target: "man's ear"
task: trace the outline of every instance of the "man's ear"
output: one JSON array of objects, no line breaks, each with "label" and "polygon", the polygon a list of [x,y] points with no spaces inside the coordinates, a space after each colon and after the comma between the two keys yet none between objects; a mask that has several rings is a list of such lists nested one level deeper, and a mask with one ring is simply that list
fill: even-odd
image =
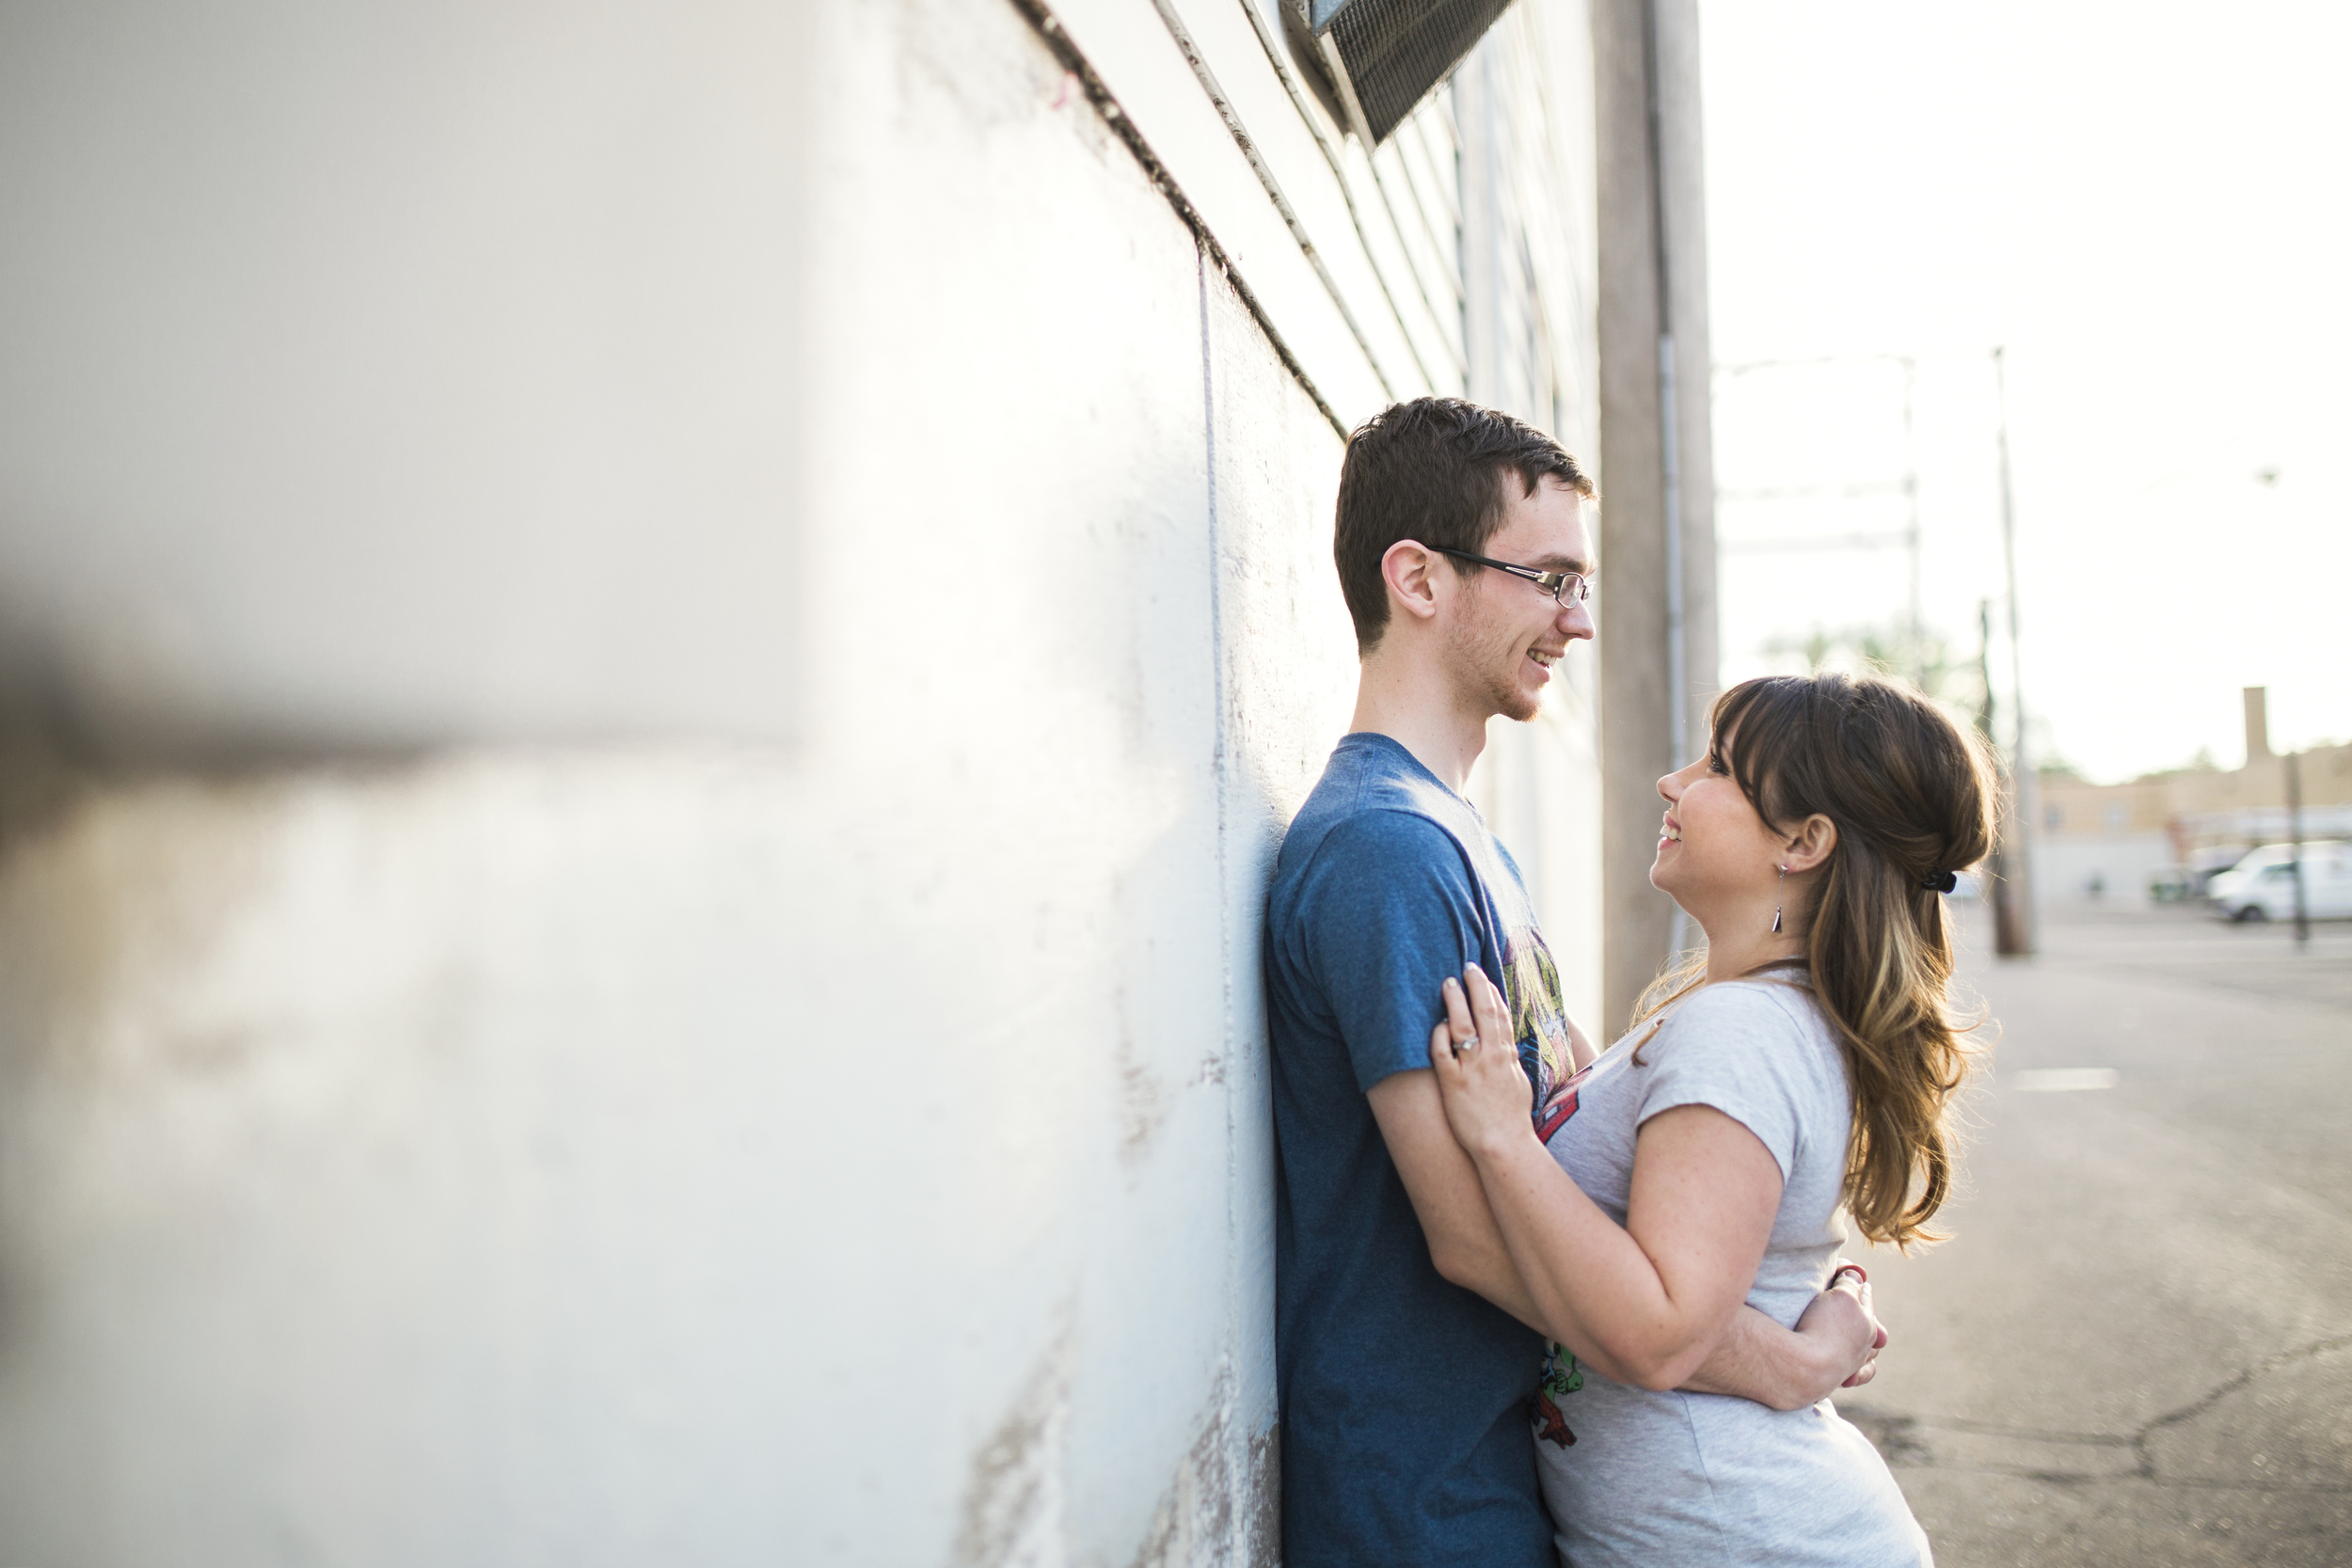
[{"label": "man's ear", "polygon": [[1438,587],[1435,579],[1438,553],[1413,540],[1400,540],[1390,546],[1381,559],[1381,570],[1392,609],[1426,621],[1437,614]]},{"label": "man's ear", "polygon": [[1800,874],[1816,868],[1825,862],[1836,847],[1838,832],[1835,823],[1824,815],[1815,814],[1806,818],[1790,836],[1783,863],[1789,874]]}]

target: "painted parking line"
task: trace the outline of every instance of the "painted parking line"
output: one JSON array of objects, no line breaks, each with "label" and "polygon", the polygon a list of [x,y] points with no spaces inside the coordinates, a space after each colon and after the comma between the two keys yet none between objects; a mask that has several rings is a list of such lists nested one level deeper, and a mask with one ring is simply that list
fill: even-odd
[{"label": "painted parking line", "polygon": [[2109,1089],[2117,1086],[2121,1077],[2118,1069],[2104,1068],[2081,1069],[2025,1069],[2012,1074],[2013,1086],[2025,1091],[2063,1092]]}]

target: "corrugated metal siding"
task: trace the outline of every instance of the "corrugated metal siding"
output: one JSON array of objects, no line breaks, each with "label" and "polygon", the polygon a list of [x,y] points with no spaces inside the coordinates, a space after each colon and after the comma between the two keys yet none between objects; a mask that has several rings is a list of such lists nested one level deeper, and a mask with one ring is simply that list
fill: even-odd
[{"label": "corrugated metal siding", "polygon": [[[1390,402],[1429,392],[1469,396],[1548,428],[1589,464],[1597,451],[1597,186],[1590,17],[1585,0],[1518,0],[1457,71],[1369,154],[1327,109],[1290,51],[1277,0],[1057,0],[1049,15],[1067,31],[1164,169],[1174,193],[1232,265],[1236,286],[1336,427],[1351,428]],[[1597,713],[1590,657],[1573,659],[1537,724],[1499,726],[1472,790],[1528,873],[1574,1009],[1597,1018],[1599,994]]]},{"label": "corrugated metal siding", "polygon": [[[1473,384],[1465,318],[1462,150],[1451,83],[1438,88],[1370,155],[1323,104],[1284,37],[1278,0],[1156,0],[1148,8],[1101,0],[1067,0],[1052,11],[1129,113],[1185,199],[1232,257],[1272,329],[1338,422],[1352,425],[1388,401],[1427,392],[1467,393]],[[1549,426],[1581,394],[1549,395],[1551,383],[1573,388],[1583,377],[1561,365],[1589,358],[1591,302],[1580,256],[1591,248],[1591,178],[1562,169],[1590,139],[1554,101],[1590,106],[1589,69],[1552,40],[1581,31],[1582,8],[1564,0],[1520,0],[1480,48],[1496,51],[1510,200],[1499,210],[1502,249],[1518,255],[1506,280],[1514,338],[1511,406]]]}]

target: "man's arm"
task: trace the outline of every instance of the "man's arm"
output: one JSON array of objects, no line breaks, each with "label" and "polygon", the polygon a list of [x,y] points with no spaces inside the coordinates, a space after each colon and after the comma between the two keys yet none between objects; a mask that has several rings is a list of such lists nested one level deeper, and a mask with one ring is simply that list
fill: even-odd
[{"label": "man's arm", "polygon": [[1434,1073],[1424,1069],[1394,1072],[1373,1086],[1366,1097],[1418,1217],[1436,1270],[1448,1281],[1473,1291],[1539,1333],[1548,1334],[1512,1260],[1473,1165],[1448,1125]]},{"label": "man's arm", "polygon": [[1875,1375],[1875,1359],[1888,1339],[1871,1309],[1868,1284],[1855,1273],[1838,1277],[1809,1305],[1793,1331],[1751,1307],[1737,1313],[1713,1353],[1683,1386],[1686,1390],[1742,1397],[1785,1412],[1812,1404],[1840,1386],[1860,1386]]}]

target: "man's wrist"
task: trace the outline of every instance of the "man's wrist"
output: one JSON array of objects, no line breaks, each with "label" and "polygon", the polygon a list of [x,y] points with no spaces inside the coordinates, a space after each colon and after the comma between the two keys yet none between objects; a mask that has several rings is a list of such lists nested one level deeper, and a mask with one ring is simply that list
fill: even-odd
[{"label": "man's wrist", "polygon": [[[1817,1319],[1810,1310],[1797,1327],[1796,1336],[1808,1369],[1808,1382],[1816,1386],[1836,1385],[1852,1370],[1860,1351],[1851,1346],[1846,1327],[1836,1319],[1839,1307],[1831,1304],[1832,1292],[1823,1292],[1823,1314]],[[1866,1337],[1868,1327],[1866,1314],[1860,1326]],[[1852,1304],[1851,1309],[1860,1314],[1859,1304]],[[1861,1342],[1867,1347],[1867,1336]]]},{"label": "man's wrist", "polygon": [[1834,1384],[1843,1375],[1851,1358],[1839,1343],[1837,1335],[1829,1331],[1809,1333],[1800,1330],[1797,1337],[1803,1352],[1804,1370],[1802,1391],[1809,1396],[1812,1390],[1826,1383]]}]

